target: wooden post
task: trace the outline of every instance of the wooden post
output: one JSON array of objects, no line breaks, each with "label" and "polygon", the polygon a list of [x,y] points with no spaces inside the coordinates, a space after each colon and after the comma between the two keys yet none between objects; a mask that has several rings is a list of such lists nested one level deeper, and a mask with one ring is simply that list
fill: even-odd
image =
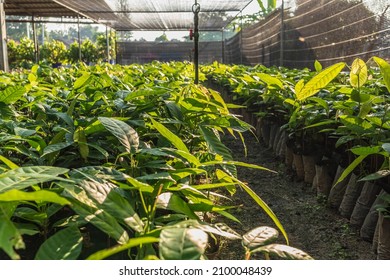
[{"label": "wooden post", "polygon": [[192,7],[192,11],[194,14],[194,62],[195,78],[194,83],[197,84],[199,83],[199,18],[200,6],[197,2],[197,0],[195,0],[195,2],[193,6]]},{"label": "wooden post", "polygon": [[82,61],[82,57],[81,44],[82,44],[81,41],[80,24],[80,17],[78,13],[77,17],[78,21],[77,22],[78,40],[78,58],[80,63]]}]

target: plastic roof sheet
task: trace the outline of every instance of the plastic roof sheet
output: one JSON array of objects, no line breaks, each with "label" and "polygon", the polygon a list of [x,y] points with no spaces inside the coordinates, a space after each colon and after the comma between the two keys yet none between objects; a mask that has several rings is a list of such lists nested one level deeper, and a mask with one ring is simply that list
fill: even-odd
[{"label": "plastic roof sheet", "polygon": [[76,12],[57,3],[52,0],[5,0],[5,11],[7,15],[24,16],[30,16],[55,17],[77,17],[77,12]]},{"label": "plastic roof sheet", "polygon": [[[97,22],[106,24],[117,30],[187,30],[193,26],[194,17],[192,9],[195,0],[55,0],[53,1],[92,19]],[[197,0],[202,10],[199,14],[199,30],[218,30],[225,26],[243,9],[254,0]]]}]

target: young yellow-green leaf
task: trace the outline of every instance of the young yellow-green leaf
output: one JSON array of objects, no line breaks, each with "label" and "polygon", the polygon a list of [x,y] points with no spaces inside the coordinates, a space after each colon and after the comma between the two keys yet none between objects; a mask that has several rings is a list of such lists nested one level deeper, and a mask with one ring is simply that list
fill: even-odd
[{"label": "young yellow-green leaf", "polygon": [[11,104],[15,102],[21,98],[26,91],[24,87],[22,86],[18,85],[16,86],[8,87],[0,93],[0,102],[1,102],[5,104]]},{"label": "young yellow-green leaf", "polygon": [[20,232],[15,225],[10,219],[10,217],[15,207],[13,206],[9,206],[13,203],[6,203],[2,202],[4,203],[0,203],[0,250],[2,250],[12,259],[20,259],[20,257],[14,249],[24,249],[25,247],[22,236]]},{"label": "young yellow-green leaf", "polygon": [[316,71],[319,72],[323,69],[322,65],[321,64],[318,60],[315,60],[314,66]]},{"label": "young yellow-green leaf", "polygon": [[353,62],[351,66],[350,77],[350,83],[353,87],[358,88],[362,87],[367,80],[368,76],[368,71],[366,63],[362,60],[358,58],[353,61]]},{"label": "young yellow-green leaf", "polygon": [[[299,80],[295,86],[294,91],[295,89],[295,94],[298,96],[299,95],[301,91],[304,86],[304,80],[302,79],[300,80]],[[294,105],[293,103],[292,105]]]},{"label": "young yellow-green leaf", "polygon": [[15,169],[19,167],[19,166],[12,162],[12,161],[1,155],[0,156],[0,161],[1,161],[5,164],[11,169]]},{"label": "young yellow-green leaf", "polygon": [[74,84],[73,88],[76,89],[78,89],[82,87],[88,83],[90,81],[91,77],[91,73],[87,72],[85,72],[81,77],[77,78],[77,79]]},{"label": "young yellow-green leaf", "polygon": [[390,64],[383,59],[378,57],[373,57],[373,59],[378,65],[382,74],[384,81],[385,84],[389,92],[390,92]]},{"label": "young yellow-green leaf", "polygon": [[187,147],[184,143],[177,135],[172,132],[162,124],[156,121],[151,117],[150,118],[151,120],[154,128],[156,128],[161,135],[169,141],[179,150],[186,151],[184,152],[190,153]]},{"label": "young yellow-green leaf", "polygon": [[40,190],[32,192],[28,192],[22,191],[15,189],[13,189],[3,193],[0,193],[0,202],[3,201],[12,202],[12,201],[16,202],[25,201],[36,201],[38,202],[42,201],[56,203],[61,205],[65,205],[70,204],[70,202],[56,193],[48,190]]},{"label": "young yellow-green leaf", "polygon": [[345,66],[345,63],[341,62],[333,65],[323,70],[315,76],[308,82],[305,84],[301,90],[297,92],[297,89],[296,92],[296,96],[297,100],[301,101],[304,100],[309,97],[314,95],[319,91],[327,86],[342,70]]}]

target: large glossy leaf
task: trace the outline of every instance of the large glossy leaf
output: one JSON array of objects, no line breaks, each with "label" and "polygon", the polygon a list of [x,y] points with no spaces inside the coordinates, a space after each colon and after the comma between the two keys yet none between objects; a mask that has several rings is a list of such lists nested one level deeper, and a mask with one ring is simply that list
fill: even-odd
[{"label": "large glossy leaf", "polygon": [[40,247],[35,257],[35,260],[73,260],[77,259],[81,252],[83,239],[81,233],[77,227],[69,227],[56,233],[52,236],[47,239]]},{"label": "large glossy leaf", "polygon": [[136,238],[131,238],[127,243],[115,246],[111,248],[105,249],[94,253],[87,258],[87,260],[101,260],[128,249],[142,245],[159,242],[159,239],[154,237],[138,237]]},{"label": "large glossy leaf", "polygon": [[242,242],[245,247],[251,250],[274,242],[278,238],[279,234],[277,230],[273,228],[265,226],[261,226],[263,227],[258,227],[250,231],[243,235],[243,240]]},{"label": "large glossy leaf", "polygon": [[73,87],[74,89],[78,89],[88,84],[91,80],[91,73],[87,72],[86,71],[83,75],[78,78],[77,79],[74,84]]},{"label": "large glossy leaf", "polygon": [[173,147],[174,146],[179,150],[183,151],[187,153],[190,153],[187,147],[183,141],[175,134],[172,132],[162,124],[158,122],[151,117],[150,118],[151,120],[154,128],[165,138],[172,143]]},{"label": "large glossy leaf", "polygon": [[296,87],[296,96],[297,100],[302,101],[309,97],[314,95],[319,91],[327,86],[341,71],[345,66],[345,63],[341,62],[333,65],[323,70],[315,76],[308,82],[307,82],[298,92]]},{"label": "large glossy leaf", "polygon": [[30,192],[21,191],[16,189],[13,189],[0,194],[0,203],[1,201],[12,202],[30,201],[43,202],[41,201],[56,203],[61,205],[65,205],[70,204],[70,202],[56,193],[48,190],[41,190]]},{"label": "large glossy leaf", "polygon": [[313,258],[309,255],[301,250],[298,249],[287,245],[279,244],[271,244],[269,245],[263,246],[256,249],[251,252],[254,253],[258,252],[265,253],[266,253],[272,256],[275,256],[283,259],[296,260],[313,260]]},{"label": "large glossy leaf", "polygon": [[99,120],[107,130],[113,134],[120,142],[125,148],[127,152],[132,153],[138,150],[139,142],[139,137],[137,132],[133,128],[123,121],[112,118],[102,117],[98,117]]},{"label": "large glossy leaf", "polygon": [[30,166],[28,167],[21,167],[8,171],[4,173],[0,174],[0,193],[13,189],[23,189],[32,185],[45,182],[57,180],[65,181],[67,180],[57,176],[68,172],[68,169],[56,167],[46,166]]},{"label": "large glossy leaf", "polygon": [[85,180],[78,184],[87,192],[88,196],[94,200],[99,209],[101,209],[105,211],[115,218],[119,222],[126,225],[132,229],[137,232],[143,232],[144,223],[143,223],[128,201],[123,197],[115,190],[116,186],[107,182],[97,179],[93,181]]},{"label": "large glossy leaf", "polygon": [[368,71],[367,66],[363,60],[358,58],[353,61],[353,62],[351,66],[350,77],[350,82],[353,87],[358,88],[362,87],[366,82],[368,77]]},{"label": "large glossy leaf", "polygon": [[84,218],[84,220],[91,223],[111,237],[115,239],[119,244],[123,244],[128,242],[129,238],[128,234],[120,225],[114,217],[102,209],[99,208],[97,204],[91,199],[90,199],[85,191],[79,187],[69,184],[60,184],[66,189],[64,194],[72,204],[72,209],[82,217]]},{"label": "large glossy leaf", "polygon": [[205,232],[199,229],[193,228],[166,228],[161,231],[160,237],[159,248],[159,254],[161,259],[168,260],[199,260],[204,253],[207,246],[208,236]]},{"label": "large glossy leaf", "polygon": [[25,89],[23,86],[17,85],[18,86],[8,87],[0,93],[0,102],[4,103],[5,104],[10,104],[14,103],[20,99],[22,97],[26,90]]}]

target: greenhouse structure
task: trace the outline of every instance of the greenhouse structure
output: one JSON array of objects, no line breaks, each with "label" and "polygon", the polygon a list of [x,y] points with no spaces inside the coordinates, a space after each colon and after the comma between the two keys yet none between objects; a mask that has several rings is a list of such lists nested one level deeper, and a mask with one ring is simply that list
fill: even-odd
[{"label": "greenhouse structure", "polygon": [[[0,0],[0,260],[101,260],[210,260],[329,259],[390,260],[390,0],[136,0]],[[62,27],[50,41],[45,24]],[[162,35],[153,41],[134,37],[136,33],[145,36],[149,32]],[[272,270],[240,270],[244,274],[269,275]],[[167,32],[177,32],[181,38],[167,39]],[[92,30],[89,38],[82,35],[82,28]]]}]

